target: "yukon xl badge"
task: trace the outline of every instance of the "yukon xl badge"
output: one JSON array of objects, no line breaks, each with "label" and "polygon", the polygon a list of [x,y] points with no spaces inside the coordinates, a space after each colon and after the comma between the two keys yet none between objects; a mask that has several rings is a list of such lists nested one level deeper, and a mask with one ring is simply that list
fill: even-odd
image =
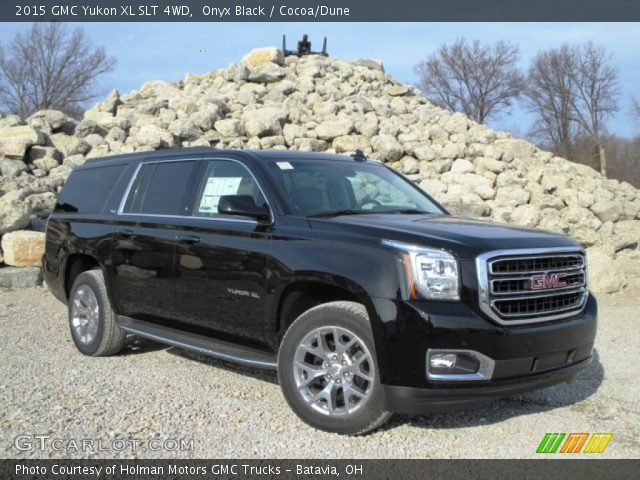
[{"label": "yukon xl badge", "polygon": [[227,288],[227,292],[231,295],[239,296],[248,297],[256,299],[260,299],[261,298],[259,294],[255,292],[251,291],[243,290],[232,288]]},{"label": "yukon xl badge", "polygon": [[551,274],[542,274],[531,276],[530,281],[531,289],[534,290],[561,288],[567,286],[567,282],[563,279],[567,276],[563,273],[555,273]]}]

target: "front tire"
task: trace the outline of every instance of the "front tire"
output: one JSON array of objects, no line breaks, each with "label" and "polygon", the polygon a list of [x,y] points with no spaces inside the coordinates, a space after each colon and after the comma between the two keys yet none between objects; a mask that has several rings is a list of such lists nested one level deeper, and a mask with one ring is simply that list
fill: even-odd
[{"label": "front tire", "polygon": [[309,310],[296,319],[284,336],[278,355],[278,375],[281,388],[287,401],[296,414],[309,425],[322,430],[349,435],[360,435],[375,429],[384,423],[391,415],[385,408],[372,335],[367,312],[363,305],[345,300],[320,305]]},{"label": "front tire", "polygon": [[111,307],[106,288],[102,271],[98,270],[90,270],[79,274],[74,282],[69,295],[68,310],[69,324],[72,338],[78,350],[85,355],[97,357],[113,355],[121,351],[124,346],[126,333],[119,328],[116,320],[116,316]]}]

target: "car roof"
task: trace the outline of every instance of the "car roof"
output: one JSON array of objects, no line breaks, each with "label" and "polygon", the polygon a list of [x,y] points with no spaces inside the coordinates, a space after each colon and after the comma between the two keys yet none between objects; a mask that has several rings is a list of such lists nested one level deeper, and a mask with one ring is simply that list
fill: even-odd
[{"label": "car roof", "polygon": [[233,150],[229,149],[225,150],[211,147],[186,147],[188,148],[168,149],[120,154],[102,157],[98,157],[87,160],[80,168],[86,165],[87,167],[104,166],[112,164],[130,163],[147,159],[159,159],[171,157],[175,157],[176,155],[193,157],[215,153],[217,155],[228,155],[250,157],[266,160],[312,160],[353,161],[352,157],[348,155],[341,155],[333,153],[297,151],[289,150]]}]

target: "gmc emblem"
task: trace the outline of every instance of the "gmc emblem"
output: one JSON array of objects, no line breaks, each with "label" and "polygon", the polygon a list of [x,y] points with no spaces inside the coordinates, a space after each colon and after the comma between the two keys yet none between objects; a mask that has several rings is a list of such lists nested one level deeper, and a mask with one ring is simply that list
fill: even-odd
[{"label": "gmc emblem", "polygon": [[549,289],[565,287],[567,285],[566,281],[562,280],[567,276],[563,273],[553,273],[551,274],[543,274],[532,276],[530,279],[531,290]]}]

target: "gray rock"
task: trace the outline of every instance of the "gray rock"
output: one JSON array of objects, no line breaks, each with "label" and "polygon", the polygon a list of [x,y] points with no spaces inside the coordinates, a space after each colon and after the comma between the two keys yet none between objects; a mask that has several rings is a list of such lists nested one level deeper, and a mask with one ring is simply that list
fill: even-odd
[{"label": "gray rock", "polygon": [[234,119],[224,119],[215,122],[214,126],[215,130],[219,132],[222,136],[229,137],[236,137],[244,135],[244,128],[241,121]]},{"label": "gray rock", "polygon": [[614,293],[623,288],[626,283],[626,276],[621,272],[611,268],[614,260],[605,250],[595,247],[587,248],[587,257],[589,277],[589,289],[595,293]]},{"label": "gray rock", "polygon": [[55,110],[40,110],[29,117],[27,121],[30,126],[53,133],[54,133],[63,129],[69,121],[68,117],[63,112]]},{"label": "gray rock", "polygon": [[10,178],[19,176],[23,172],[27,170],[27,166],[20,160],[10,159],[4,158],[0,158],[0,173],[2,176]]},{"label": "gray rock", "polygon": [[395,138],[390,135],[378,135],[373,137],[371,141],[374,152],[378,153],[380,160],[385,161],[391,161],[398,160],[403,156],[404,150]]},{"label": "gray rock", "polygon": [[51,192],[42,192],[44,193],[39,193],[28,196],[26,199],[33,213],[42,218],[46,218],[50,213],[52,213],[55,207],[57,198],[55,194]]},{"label": "gray rock", "polygon": [[181,139],[186,140],[194,140],[200,137],[202,133],[200,129],[191,119],[187,117],[183,117],[175,120],[169,125],[168,130],[171,134]]},{"label": "gray rock", "polygon": [[287,115],[282,109],[274,107],[263,107],[258,109],[247,111],[242,117],[243,125],[247,135],[260,137],[274,135],[282,135],[282,122],[286,119]]},{"label": "gray rock", "polygon": [[28,202],[25,201],[24,191],[18,190],[16,191],[11,191],[0,197],[0,235],[10,232],[23,229],[28,226],[31,212]]},{"label": "gray rock", "polygon": [[4,266],[0,268],[0,287],[16,289],[17,288],[33,288],[42,285],[42,270],[38,267],[14,267]]},{"label": "gray rock", "polygon": [[451,172],[458,173],[473,173],[475,170],[473,164],[469,161],[465,159],[458,159],[453,162],[451,168]]},{"label": "gray rock", "polygon": [[315,131],[318,137],[319,138],[325,140],[331,140],[337,137],[347,135],[353,130],[353,122],[343,118],[333,120],[325,121],[321,123],[316,127]]},{"label": "gray rock", "polygon": [[387,93],[391,96],[403,96],[408,94],[411,90],[409,86],[403,85],[395,85],[390,87],[387,91]]},{"label": "gray rock", "polygon": [[271,62],[254,67],[249,70],[248,80],[253,82],[262,83],[270,83],[280,81],[286,74],[285,69]]},{"label": "gray rock", "polygon": [[29,126],[17,126],[13,127],[6,127],[0,128],[0,156],[4,156],[9,158],[24,159],[28,148],[34,145],[44,145],[46,138],[42,131],[33,128]]},{"label": "gray rock", "polygon": [[242,65],[254,66],[269,63],[273,63],[279,65],[284,65],[285,58],[282,51],[274,47],[267,47],[265,48],[256,48],[252,50],[242,58]]},{"label": "gray rock", "polygon": [[384,67],[382,61],[375,59],[360,59],[353,63],[358,66],[362,66],[376,71],[385,72]]},{"label": "gray rock", "polygon": [[102,129],[97,123],[96,121],[89,119],[84,119],[77,124],[75,128],[75,136],[80,137],[78,138],[83,138],[91,134],[100,133]]}]

